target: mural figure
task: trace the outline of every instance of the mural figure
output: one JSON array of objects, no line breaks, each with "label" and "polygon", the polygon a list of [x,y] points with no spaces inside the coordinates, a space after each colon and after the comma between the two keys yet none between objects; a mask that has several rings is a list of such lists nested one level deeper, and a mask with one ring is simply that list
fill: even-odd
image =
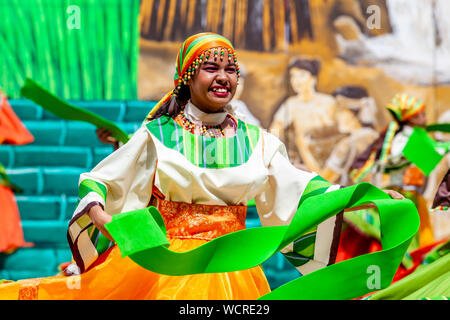
[{"label": "mural figure", "polygon": [[[326,167],[322,174],[323,177],[329,181],[335,182],[339,179],[341,185],[349,185],[349,179],[348,175],[350,168],[357,156],[363,152],[368,146],[371,143],[377,139],[379,134],[375,129],[376,125],[376,113],[377,109],[374,99],[369,96],[365,88],[357,86],[346,86],[338,88],[334,91],[333,96],[335,97],[338,108],[338,117],[343,121],[339,121],[342,125],[339,131],[349,133],[349,135],[341,140],[334,148],[326,162]],[[357,115],[357,122],[353,115]]]},{"label": "mural figure", "polygon": [[341,139],[349,134],[348,123],[358,123],[358,119],[351,113],[340,117],[334,96],[316,91],[316,85],[320,67],[319,62],[315,60],[301,59],[296,59],[290,65],[288,69],[290,86],[295,94],[287,98],[281,105],[274,115],[270,130],[273,134],[277,136],[286,144],[290,160],[297,166],[304,164],[310,171],[321,172],[332,149]]}]

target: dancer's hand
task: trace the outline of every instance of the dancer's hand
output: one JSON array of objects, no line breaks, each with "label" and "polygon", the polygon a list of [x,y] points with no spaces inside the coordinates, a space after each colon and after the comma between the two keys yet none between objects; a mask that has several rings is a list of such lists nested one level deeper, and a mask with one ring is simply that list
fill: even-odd
[{"label": "dancer's hand", "polygon": [[388,190],[382,190],[386,193],[390,196],[391,196],[391,198],[399,200],[405,199],[405,197],[403,195],[396,191],[387,189]]},{"label": "dancer's hand", "polygon": [[[364,210],[373,208],[377,208],[375,204],[371,203],[367,204],[350,208],[344,210],[344,212],[349,212],[353,211]],[[383,190],[384,192],[394,199],[399,200],[405,199],[405,197],[401,194],[398,192],[393,190],[387,189],[388,190]]]},{"label": "dancer's hand", "polygon": [[106,129],[102,128],[97,128],[96,131],[97,136],[100,141],[105,144],[112,144],[117,151],[118,148],[118,140],[113,137],[111,132]]},{"label": "dancer's hand", "polygon": [[104,226],[106,224],[112,221],[112,217],[103,210],[101,206],[97,205],[90,209],[88,214],[94,224],[104,236],[108,238],[109,240],[114,241],[112,237],[109,233]]}]

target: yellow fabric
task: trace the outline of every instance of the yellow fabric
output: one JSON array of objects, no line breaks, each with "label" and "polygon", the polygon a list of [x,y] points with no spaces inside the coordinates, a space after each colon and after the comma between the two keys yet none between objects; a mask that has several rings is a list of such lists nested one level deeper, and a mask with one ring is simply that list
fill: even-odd
[{"label": "yellow fabric", "polygon": [[[261,267],[258,266],[250,269],[234,272],[211,274],[203,274],[183,276],[169,276],[157,274],[147,270],[134,263],[131,259],[121,257],[120,250],[115,245],[103,263],[91,269],[79,276],[57,276],[45,278],[19,281],[0,285],[0,300],[17,300],[20,294],[21,299],[57,300],[67,300],[71,299],[94,300],[106,299],[121,300],[138,300],[142,299],[161,300],[173,299],[178,300],[240,300],[255,299],[269,292],[270,288]],[[169,238],[170,249],[179,252],[188,251],[206,242],[206,240]]]}]

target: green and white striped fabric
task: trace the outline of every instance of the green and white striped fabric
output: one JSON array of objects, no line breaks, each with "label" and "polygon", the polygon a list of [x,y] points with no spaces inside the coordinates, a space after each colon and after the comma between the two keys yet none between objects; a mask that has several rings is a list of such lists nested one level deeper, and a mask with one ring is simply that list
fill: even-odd
[{"label": "green and white striped fabric", "polygon": [[207,137],[193,134],[184,129],[171,118],[166,115],[148,123],[147,126],[148,130],[168,148],[175,150],[184,155],[186,159],[196,166],[206,168],[225,168],[238,166],[248,161],[251,156],[253,151],[259,140],[260,135],[260,131],[259,127],[245,123],[238,119],[237,131],[235,136],[228,138],[219,138]]},{"label": "green and white striped fabric", "polygon": [[[282,252],[288,261],[296,267],[299,267],[314,259],[314,253],[316,240],[317,230],[318,226],[314,226],[299,238],[293,242],[293,252]],[[332,184],[319,176],[315,176],[308,184],[299,202],[299,206],[307,199],[311,197],[316,195],[325,193],[329,188]]]},{"label": "green and white striped fabric", "polygon": [[[88,206],[81,206],[85,208],[80,212],[75,212],[74,216],[69,223],[68,234],[69,245],[72,251],[74,259],[82,272],[98,258],[98,256],[114,245],[114,242],[105,237],[93,224],[86,214]],[[77,207],[84,199],[89,201],[96,199],[101,200],[103,206],[106,201],[107,187],[102,184],[90,179],[85,179],[80,183]],[[93,199],[91,194],[95,194]]]}]

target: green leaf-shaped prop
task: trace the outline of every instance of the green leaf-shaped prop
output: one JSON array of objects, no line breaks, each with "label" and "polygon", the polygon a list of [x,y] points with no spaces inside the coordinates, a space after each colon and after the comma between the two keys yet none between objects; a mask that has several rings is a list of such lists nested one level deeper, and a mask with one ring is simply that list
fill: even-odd
[{"label": "green leaf-shaped prop", "polygon": [[90,111],[72,105],[62,100],[37,84],[37,83],[30,79],[26,79],[25,83],[21,90],[21,95],[39,105],[44,109],[63,119],[87,122],[92,124],[99,128],[104,128],[111,132],[113,137],[125,144],[129,139],[127,134],[118,126],[113,122],[109,121]]}]

